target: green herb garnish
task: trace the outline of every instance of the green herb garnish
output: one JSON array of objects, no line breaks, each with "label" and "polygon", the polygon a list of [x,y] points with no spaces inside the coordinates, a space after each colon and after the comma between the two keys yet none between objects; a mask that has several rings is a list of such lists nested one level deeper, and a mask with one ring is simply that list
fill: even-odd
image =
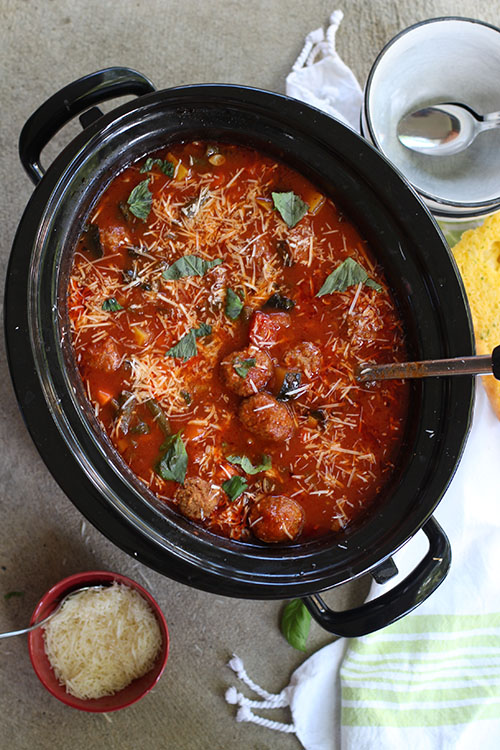
[{"label": "green herb garnish", "polygon": [[192,400],[192,397],[190,393],[184,390],[182,390],[181,389],[180,394],[184,400],[187,405],[191,404]]},{"label": "green herb garnish", "polygon": [[193,255],[185,255],[177,260],[162,272],[162,277],[166,280],[175,280],[185,277],[202,276],[208,271],[214,267],[219,265],[223,262],[220,258],[212,261],[208,261],[200,257]]},{"label": "green herb garnish", "polygon": [[283,611],[281,621],[281,631],[291,646],[298,650],[305,651],[311,623],[311,614],[301,599],[294,599],[287,603]]},{"label": "green herb garnish", "polygon": [[174,481],[183,485],[187,469],[188,457],[180,432],[167,438],[160,449],[165,452],[158,462],[156,469],[157,473],[164,479]]},{"label": "green herb garnish", "polygon": [[154,158],[150,157],[146,159],[144,164],[140,170],[141,173],[145,173],[151,171],[154,166],[158,166],[161,171],[167,176],[171,178],[173,177],[175,170],[175,165],[171,162],[167,160],[163,160],[159,158]]},{"label": "green herb garnish", "polygon": [[185,363],[187,361],[192,357],[197,355],[197,348],[196,339],[209,335],[213,331],[210,325],[202,323],[199,328],[193,328],[186,334],[172,347],[167,351],[165,356],[176,358],[182,358]]},{"label": "green herb garnish", "polygon": [[211,325],[205,323],[201,323],[199,327],[197,328],[192,329],[197,339],[198,338],[203,337],[211,334],[212,333],[212,329]]},{"label": "green herb garnish", "polygon": [[20,597],[24,596],[25,591],[11,591],[4,594],[4,598],[6,601],[12,598],[16,597]]},{"label": "green herb garnish", "polygon": [[144,221],[148,218],[152,204],[152,194],[149,188],[149,177],[147,179],[138,184],[131,192],[128,198],[127,203],[132,214]]},{"label": "green herb garnish", "polygon": [[244,379],[247,375],[249,371],[256,363],[256,359],[254,358],[243,359],[243,360],[238,357],[236,357],[233,363],[233,367],[236,372],[240,377]]},{"label": "green herb garnish", "polygon": [[247,488],[247,483],[245,479],[237,474],[230,479],[226,481],[222,484],[222,488],[227,495],[230,501],[232,502],[238,498]]},{"label": "green herb garnish", "polygon": [[117,302],[116,298],[111,297],[104,300],[102,304],[102,310],[107,311],[115,312],[124,309],[122,305]]},{"label": "green herb garnish", "polygon": [[170,437],[172,434],[171,426],[168,419],[163,410],[159,404],[155,399],[149,399],[145,401],[146,408],[147,407],[153,416],[155,421],[165,435],[165,436]]},{"label": "green herb garnish", "polygon": [[278,211],[287,225],[292,228],[300,221],[307,212],[310,207],[303,200],[292,191],[288,192],[272,192],[272,197],[275,207]]},{"label": "green herb garnish", "polygon": [[240,314],[243,307],[243,301],[238,294],[228,287],[226,290],[226,296],[225,313],[230,320],[235,320]]},{"label": "green herb garnish", "polygon": [[353,258],[349,257],[337,266],[328,276],[316,296],[319,297],[337,291],[344,292],[347,288],[361,283],[382,292],[382,287],[376,282],[370,278],[364,268],[356,261]]},{"label": "green herb garnish", "polygon": [[249,458],[245,456],[231,455],[226,457],[229,462],[234,465],[240,465],[243,470],[246,474],[253,475],[270,469],[272,465],[271,457],[267,455],[262,455],[261,464],[253,465]]}]

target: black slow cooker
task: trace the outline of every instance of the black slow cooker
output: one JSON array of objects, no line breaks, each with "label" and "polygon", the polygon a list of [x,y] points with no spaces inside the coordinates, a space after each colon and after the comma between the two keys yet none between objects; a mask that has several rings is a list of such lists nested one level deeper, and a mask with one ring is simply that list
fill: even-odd
[{"label": "black slow cooker", "polygon": [[[208,138],[250,145],[289,163],[330,195],[359,228],[383,266],[404,320],[410,353],[419,360],[473,354],[473,336],[467,302],[454,262],[434,221],[412,189],[383,157],[346,126],[301,102],[269,92],[232,85],[196,85],[157,91],[144,76],[125,68],[111,68],[87,76],[65,87],[41,106],[27,122],[20,137],[20,160],[37,186],[19,225],[11,254],[6,285],[5,322],[9,364],[19,404],[37,448],[58,483],[86,518],[123,550],[162,574],[192,586],[229,596],[262,599],[302,597],[319,623],[338,635],[355,636],[376,630],[412,610],[443,581],[451,561],[447,537],[432,516],[459,462],[470,424],[474,387],[472,377],[432,378],[412,383],[411,414],[395,476],[381,499],[361,522],[339,535],[289,546],[265,546],[220,538],[192,523],[158,501],[128,469],[100,429],[85,395],[72,355],[65,299],[72,250],[93,204],[114,175],[138,157],[176,141]],[[370,572],[380,582],[395,572],[390,556],[422,528],[429,539],[429,551],[414,571],[400,584],[377,599],[347,612],[331,612],[317,593]],[[41,150],[61,126],[78,114],[84,131],[64,149],[45,173],[40,163]],[[94,105],[102,101],[127,94],[139,96],[105,115]]]}]

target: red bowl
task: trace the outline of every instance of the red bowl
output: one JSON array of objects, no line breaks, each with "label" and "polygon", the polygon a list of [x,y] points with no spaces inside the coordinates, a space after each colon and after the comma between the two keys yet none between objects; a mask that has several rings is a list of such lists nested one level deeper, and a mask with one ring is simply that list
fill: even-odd
[{"label": "red bowl", "polygon": [[30,658],[35,672],[46,689],[55,697],[67,705],[88,712],[110,712],[132,705],[145,695],[156,685],[162,674],[168,657],[169,639],[166,620],[158,604],[144,588],[129,578],[120,574],[104,571],[94,571],[75,574],[60,581],[44,594],[34,611],[30,621],[30,625],[50,614],[65,595],[78,588],[90,585],[110,584],[116,581],[138,591],[149,604],[157,618],[162,636],[162,648],[153,667],[143,676],[135,680],[116,694],[96,699],[82,700],[67,692],[64,686],[60,684],[56,677],[45,652],[42,626],[28,633],[28,645]]}]

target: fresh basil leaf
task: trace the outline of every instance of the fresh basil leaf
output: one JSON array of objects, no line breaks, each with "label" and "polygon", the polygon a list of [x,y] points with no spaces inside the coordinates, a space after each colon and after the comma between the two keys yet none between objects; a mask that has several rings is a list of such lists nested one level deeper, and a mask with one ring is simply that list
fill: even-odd
[{"label": "fresh basil leaf", "polygon": [[6,601],[12,598],[16,597],[20,597],[24,596],[25,591],[11,591],[4,594],[4,598]]},{"label": "fresh basil leaf", "polygon": [[287,225],[292,228],[300,221],[307,212],[309,207],[304,201],[292,191],[288,192],[272,192],[272,197],[274,205]]},{"label": "fresh basil leaf", "polygon": [[181,389],[180,394],[184,400],[187,405],[190,405],[192,401],[192,397],[190,393],[188,391],[182,390]]},{"label": "fresh basil leaf", "polygon": [[343,292],[348,288],[362,283],[379,291],[382,291],[382,287],[376,282],[369,277],[365,269],[353,258],[349,257],[337,266],[328,276],[316,296],[319,297],[337,291]]},{"label": "fresh basil leaf", "polygon": [[147,179],[138,184],[131,192],[128,198],[127,203],[131,212],[137,217],[145,221],[148,217],[152,206],[152,194],[149,188],[149,177]]},{"label": "fresh basil leaf", "polygon": [[212,329],[211,325],[205,323],[201,323],[199,327],[197,328],[192,329],[197,339],[211,334],[212,333]]},{"label": "fresh basil leaf", "polygon": [[270,469],[272,465],[271,457],[267,455],[263,455],[260,464],[254,465],[247,456],[230,455],[226,457],[229,462],[234,465],[240,465],[243,470],[246,474],[253,475]]},{"label": "fresh basil leaf", "polygon": [[208,271],[214,267],[220,265],[223,261],[219,258],[212,261],[207,261],[200,257],[193,255],[185,255],[177,260],[162,272],[162,277],[166,280],[176,280],[185,277],[202,276]]},{"label": "fresh basil leaf", "polygon": [[256,362],[256,358],[240,359],[238,356],[233,363],[233,367],[236,372],[240,377],[244,379],[247,375],[250,369],[254,366]]},{"label": "fresh basil leaf", "polygon": [[235,320],[240,314],[243,307],[243,301],[238,294],[228,287],[226,290],[226,296],[225,313],[230,320]]},{"label": "fresh basil leaf", "polygon": [[165,452],[158,462],[156,469],[157,473],[164,479],[174,481],[183,485],[187,469],[188,458],[186,449],[181,437],[180,432],[167,438],[161,447]]},{"label": "fresh basil leaf", "polygon": [[192,328],[188,333],[181,337],[181,339],[172,347],[166,352],[166,356],[176,358],[181,358],[185,362],[197,354],[196,337]]},{"label": "fresh basil leaf", "polygon": [[311,615],[301,599],[294,599],[287,603],[283,611],[281,619],[281,631],[290,645],[298,650],[305,651],[311,623]]},{"label": "fresh basil leaf", "polygon": [[209,335],[212,331],[212,327],[208,324],[202,323],[199,328],[193,328],[186,334],[172,347],[166,352],[166,356],[177,358],[182,358],[185,362],[197,354],[197,350],[196,339]]},{"label": "fresh basil leaf", "polygon": [[222,484],[222,488],[227,495],[230,501],[232,502],[238,498],[247,488],[247,483],[246,479],[238,475],[235,475],[230,479],[226,481]]},{"label": "fresh basil leaf", "polygon": [[154,166],[158,166],[161,171],[167,176],[171,178],[174,174],[175,170],[175,165],[171,162],[167,160],[161,160],[163,159],[148,157],[140,170],[141,173],[145,173],[151,171]]},{"label": "fresh basil leaf", "polygon": [[115,312],[124,309],[122,305],[117,302],[116,298],[110,297],[105,300],[102,304],[102,310]]}]

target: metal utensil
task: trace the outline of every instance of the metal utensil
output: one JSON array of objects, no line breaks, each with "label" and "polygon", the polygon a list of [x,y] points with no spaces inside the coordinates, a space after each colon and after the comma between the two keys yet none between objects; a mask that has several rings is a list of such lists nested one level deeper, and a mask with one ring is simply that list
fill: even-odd
[{"label": "metal utensil", "polygon": [[76,595],[84,591],[92,589],[102,589],[106,587],[103,585],[96,585],[90,586],[81,587],[72,591],[63,597],[52,612],[46,617],[32,625],[26,628],[14,631],[11,631],[0,633],[0,639],[25,634],[39,627],[44,625],[57,614],[65,603]]},{"label": "metal utensil", "polygon": [[452,375],[492,375],[500,381],[500,346],[496,346],[491,355],[467,356],[469,357],[385,364],[360,364],[355,371],[355,378],[359,382],[393,379],[417,378]]},{"label": "metal utensil", "polygon": [[398,124],[397,132],[399,140],[405,147],[420,153],[432,155],[449,155],[457,153],[468,147],[482,131],[500,127],[500,112],[481,115],[477,113],[467,105],[452,102],[433,105],[409,113],[402,118]]}]

